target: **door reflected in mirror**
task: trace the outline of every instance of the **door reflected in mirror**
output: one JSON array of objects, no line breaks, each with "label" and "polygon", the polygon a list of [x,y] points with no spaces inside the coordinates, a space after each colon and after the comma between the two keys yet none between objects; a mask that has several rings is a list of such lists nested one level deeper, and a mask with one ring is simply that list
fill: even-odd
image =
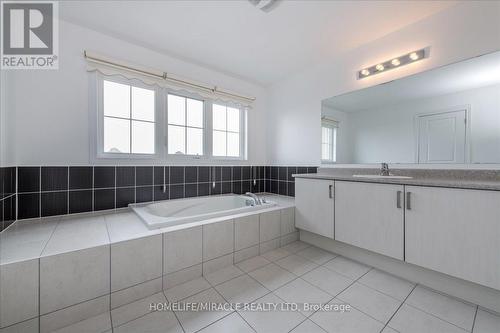
[{"label": "door reflected in mirror", "polygon": [[471,59],[372,87],[323,100],[321,117],[322,131],[322,163],[357,164],[380,163],[427,164],[500,163],[500,51]]}]

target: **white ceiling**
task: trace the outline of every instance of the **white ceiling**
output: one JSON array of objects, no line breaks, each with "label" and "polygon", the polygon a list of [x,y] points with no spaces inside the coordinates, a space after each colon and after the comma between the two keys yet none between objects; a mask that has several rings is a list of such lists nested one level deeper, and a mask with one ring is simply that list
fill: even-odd
[{"label": "white ceiling", "polygon": [[245,0],[235,1],[200,1],[65,1],[60,4],[60,16],[65,20],[125,39],[162,52],[262,84],[271,84],[287,76],[317,63],[322,63],[345,51],[381,37],[451,6],[456,4],[452,1],[282,1],[272,12],[264,13]]},{"label": "white ceiling", "polygon": [[449,94],[492,85],[500,84],[500,52],[496,52],[485,55],[404,78],[331,98],[324,100],[323,104],[334,109],[346,112],[353,112],[371,109],[376,109],[385,106],[398,104],[414,100]]}]

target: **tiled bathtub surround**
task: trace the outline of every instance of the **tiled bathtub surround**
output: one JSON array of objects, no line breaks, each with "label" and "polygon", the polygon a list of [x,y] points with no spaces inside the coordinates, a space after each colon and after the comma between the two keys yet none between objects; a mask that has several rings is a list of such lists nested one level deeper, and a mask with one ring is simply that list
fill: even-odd
[{"label": "tiled bathtub surround", "polygon": [[15,221],[16,209],[16,167],[5,167],[0,169],[0,232],[6,228]]},{"label": "tiled bathtub surround", "polygon": [[[256,214],[233,218],[220,219],[211,223],[174,231],[162,230],[148,230],[135,214],[128,212],[117,212],[109,214],[51,218],[38,222],[21,221],[1,235],[8,243],[1,256],[0,330],[7,327],[14,331],[32,332],[23,326],[33,323],[37,326],[31,331],[40,332],[49,332],[110,310],[119,319],[122,305],[165,290],[170,299],[181,299],[184,293],[200,287],[201,276],[211,283],[216,283],[225,276],[239,271],[234,265],[261,254],[265,256],[273,250],[297,240],[298,233],[294,226],[294,205],[289,203]],[[24,256],[20,257],[19,251],[8,251],[19,242],[27,242],[26,232],[31,234],[30,248],[24,248]],[[189,290],[177,286],[188,281]],[[214,273],[224,269],[224,274]]]},{"label": "tiled bathtub surround", "polygon": [[24,219],[105,210],[127,207],[128,203],[137,203],[200,196],[234,193],[239,194],[247,192],[268,192],[283,195],[294,196],[294,179],[290,176],[295,173],[316,173],[316,167],[254,166],[127,166],[46,166],[42,167],[17,167],[18,179],[18,208],[17,219]]}]

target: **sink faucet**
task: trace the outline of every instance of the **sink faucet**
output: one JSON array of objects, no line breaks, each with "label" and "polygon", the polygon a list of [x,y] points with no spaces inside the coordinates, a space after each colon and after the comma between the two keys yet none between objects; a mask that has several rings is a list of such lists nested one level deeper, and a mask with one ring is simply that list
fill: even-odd
[{"label": "sink faucet", "polygon": [[253,193],[249,192],[246,192],[245,195],[250,197],[255,201],[255,205],[262,205],[262,201],[261,200],[258,196]]},{"label": "sink faucet", "polygon": [[389,167],[387,163],[381,163],[381,168],[380,175],[383,176],[389,176],[390,174]]}]

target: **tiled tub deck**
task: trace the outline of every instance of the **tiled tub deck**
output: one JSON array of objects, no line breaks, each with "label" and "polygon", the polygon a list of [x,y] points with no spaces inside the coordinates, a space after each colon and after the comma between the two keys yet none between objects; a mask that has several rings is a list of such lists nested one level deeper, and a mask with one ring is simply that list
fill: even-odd
[{"label": "tiled tub deck", "polygon": [[220,218],[157,230],[148,230],[135,214],[128,210],[103,214],[89,214],[37,220],[19,221],[1,234],[0,255],[0,332],[49,332],[117,308],[123,305],[191,280],[204,276],[252,257],[260,255],[298,240],[298,232],[294,226],[294,198],[273,196],[278,205],[261,211]]}]

